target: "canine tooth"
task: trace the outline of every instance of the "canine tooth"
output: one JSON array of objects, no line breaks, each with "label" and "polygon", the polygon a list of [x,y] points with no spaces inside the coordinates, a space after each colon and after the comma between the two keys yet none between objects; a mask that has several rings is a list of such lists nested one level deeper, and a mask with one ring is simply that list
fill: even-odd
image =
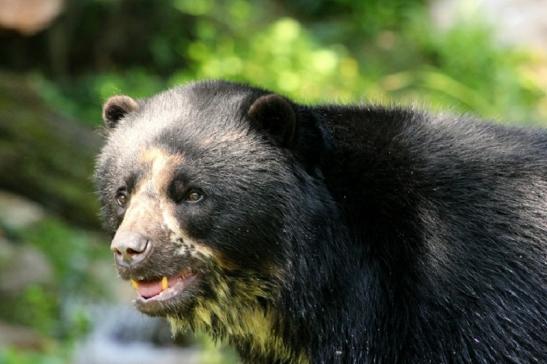
[{"label": "canine tooth", "polygon": [[134,289],[138,289],[138,282],[135,280],[131,279],[131,281],[130,281],[132,286]]},{"label": "canine tooth", "polygon": [[168,288],[169,287],[168,282],[168,281],[167,277],[164,276],[161,281],[161,286],[162,290],[164,290]]}]

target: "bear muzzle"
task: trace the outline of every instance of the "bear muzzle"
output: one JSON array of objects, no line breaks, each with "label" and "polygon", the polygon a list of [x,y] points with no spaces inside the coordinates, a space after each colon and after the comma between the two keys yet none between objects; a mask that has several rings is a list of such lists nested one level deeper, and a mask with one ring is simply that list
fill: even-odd
[{"label": "bear muzzle", "polygon": [[115,235],[111,243],[111,249],[114,254],[115,260],[118,266],[128,267],[139,264],[150,255],[152,245],[149,238],[140,233],[131,231],[122,231],[118,230]]}]

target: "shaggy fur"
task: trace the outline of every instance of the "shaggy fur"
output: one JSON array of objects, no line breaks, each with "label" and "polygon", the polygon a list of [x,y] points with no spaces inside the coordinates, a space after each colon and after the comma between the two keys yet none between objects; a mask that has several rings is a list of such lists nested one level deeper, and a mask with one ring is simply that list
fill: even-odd
[{"label": "shaggy fur", "polygon": [[[302,106],[260,89],[224,82],[200,82],[177,88],[130,105],[140,106],[121,113],[119,104],[106,123],[111,129],[97,166],[97,180],[107,228],[114,233],[125,217],[113,200],[118,188],[136,186],[148,167],[136,156],[151,146],[181,157],[173,179],[200,188],[206,197],[198,204],[171,203],[183,237],[151,236],[156,250],[147,263],[121,275],[126,279],[136,275],[155,278],[174,272],[183,264],[194,265],[203,278],[184,300],[149,313],[168,317],[175,328],[203,330],[234,345],[246,363],[547,363],[547,131],[514,128],[463,118],[429,114],[412,109],[359,106]],[[206,248],[201,254],[177,256],[174,244],[189,241]],[[165,194],[175,188],[169,181]],[[149,218],[141,225],[153,224]]]}]

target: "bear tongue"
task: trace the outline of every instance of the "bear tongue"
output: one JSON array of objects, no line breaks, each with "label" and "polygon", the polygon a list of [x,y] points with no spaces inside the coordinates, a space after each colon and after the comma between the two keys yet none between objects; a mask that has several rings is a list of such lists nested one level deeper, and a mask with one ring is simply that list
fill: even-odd
[{"label": "bear tongue", "polygon": [[162,291],[162,284],[161,280],[156,280],[158,281],[139,281],[138,284],[138,288],[137,288],[139,295],[145,298],[150,298],[155,296],[161,293]]},{"label": "bear tongue", "polygon": [[147,281],[131,281],[134,288],[136,288],[140,296],[147,299],[159,295],[163,291],[170,287],[172,287],[178,282],[182,280],[182,277],[179,276],[167,277],[164,276],[161,280]]}]

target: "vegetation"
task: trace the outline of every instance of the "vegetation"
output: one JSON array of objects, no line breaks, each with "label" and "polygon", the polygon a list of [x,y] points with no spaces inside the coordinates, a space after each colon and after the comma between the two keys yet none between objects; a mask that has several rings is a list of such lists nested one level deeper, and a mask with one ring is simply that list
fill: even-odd
[{"label": "vegetation", "polygon": [[[31,37],[6,32],[0,33],[4,56],[0,58],[0,129],[6,136],[0,136],[0,188],[21,194],[41,203],[52,215],[23,230],[11,230],[0,222],[0,234],[16,244],[29,244],[43,253],[54,268],[55,287],[39,285],[27,287],[25,291],[0,304],[0,319],[30,327],[49,337],[48,345],[36,353],[15,348],[0,349],[0,363],[61,363],[69,361],[73,343],[89,327],[84,313],[73,312],[69,318],[64,317],[62,308],[68,297],[106,298],[96,277],[90,274],[93,265],[107,257],[106,238],[98,234],[97,207],[91,183],[93,156],[98,147],[98,135],[78,130],[99,127],[101,103],[112,94],[125,93],[135,97],[145,97],[165,88],[198,79],[219,78],[246,82],[272,89],[305,103],[322,102],[364,102],[416,104],[428,108],[470,113],[483,117],[537,125],[547,120],[547,80],[536,71],[547,67],[546,57],[526,50],[498,46],[494,40],[492,30],[477,18],[464,18],[454,28],[441,32],[432,26],[425,0],[382,0],[358,1],[344,0],[256,0],[200,0],[74,0],[66,2],[65,13],[46,30]],[[221,363],[225,358],[205,344],[209,353],[204,361]],[[40,96],[21,97],[29,87]],[[59,133],[59,124],[72,132]]]},{"label": "vegetation", "polygon": [[[98,102],[115,93],[126,92],[138,97],[195,79],[220,78],[249,82],[276,90],[304,102],[332,101],[343,102],[358,102],[362,101],[416,103],[435,108],[450,108],[457,112],[471,112],[487,117],[536,122],[546,117],[545,90],[533,77],[533,67],[537,62],[533,54],[497,46],[488,27],[473,18],[462,20],[459,25],[446,32],[441,32],[433,28],[423,1],[403,1],[399,0],[362,2],[342,0],[334,1],[266,1],[248,2],[243,0],[215,1],[169,0],[151,7],[149,2],[141,0],[136,2],[88,1],[78,10],[86,15],[86,29],[78,28],[64,47],[79,44],[80,34],[92,44],[97,37],[99,43],[86,63],[56,72],[50,61],[45,63],[45,76],[39,76],[42,93],[47,100],[65,112],[81,120],[96,123],[100,120]],[[65,56],[64,64],[72,64],[83,56],[81,49]],[[99,20],[107,14],[106,26]]]}]

